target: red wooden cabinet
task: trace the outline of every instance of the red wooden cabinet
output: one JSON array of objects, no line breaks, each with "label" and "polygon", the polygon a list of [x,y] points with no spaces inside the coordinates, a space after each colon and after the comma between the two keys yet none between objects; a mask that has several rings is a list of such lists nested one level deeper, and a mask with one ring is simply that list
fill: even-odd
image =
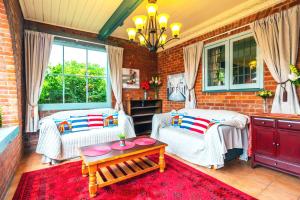
[{"label": "red wooden cabinet", "polygon": [[300,117],[287,115],[281,115],[263,114],[261,115],[257,115],[251,116],[252,136],[253,157],[252,162],[252,166],[260,165],[292,174],[300,177]]}]

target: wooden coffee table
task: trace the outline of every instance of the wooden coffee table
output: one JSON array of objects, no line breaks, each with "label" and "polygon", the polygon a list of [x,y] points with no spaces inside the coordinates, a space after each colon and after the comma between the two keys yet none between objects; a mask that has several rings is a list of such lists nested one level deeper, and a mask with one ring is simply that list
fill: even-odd
[{"label": "wooden coffee table", "polygon": [[[92,157],[83,155],[82,151],[86,148],[93,146],[111,145],[118,141],[116,141],[83,147],[79,149],[82,160],[82,176],[89,176],[89,191],[90,197],[95,197],[97,192],[97,188],[99,188],[110,185],[117,182],[121,181],[152,171],[156,169],[160,169],[160,172],[164,172],[165,165],[165,161],[164,156],[166,144],[157,140],[155,144],[144,146],[137,145],[130,149],[121,151],[119,150],[113,150],[105,155]],[[158,163],[156,163],[146,157],[154,154],[159,154],[159,159]],[[137,138],[130,138],[132,139],[127,139],[128,141],[132,141]]]}]

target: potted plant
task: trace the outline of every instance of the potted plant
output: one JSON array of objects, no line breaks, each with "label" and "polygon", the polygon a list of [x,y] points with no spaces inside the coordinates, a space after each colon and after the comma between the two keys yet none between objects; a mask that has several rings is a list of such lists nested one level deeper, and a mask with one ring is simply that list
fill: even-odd
[{"label": "potted plant", "polygon": [[264,90],[259,91],[257,95],[258,96],[262,98],[263,100],[263,109],[264,113],[267,113],[268,112],[267,105],[267,98],[272,97],[273,95],[272,91],[267,90],[263,89]]},{"label": "potted plant", "polygon": [[125,139],[126,139],[126,135],[124,133],[120,133],[119,135],[118,133],[118,136],[120,140],[120,146],[126,146]]},{"label": "potted plant", "polygon": [[147,92],[150,88],[149,82],[148,81],[145,81],[141,82],[141,87],[144,91],[144,99],[147,100],[147,96],[148,96]]},{"label": "potted plant", "polygon": [[159,89],[159,88],[162,84],[162,83],[159,76],[154,76],[154,78],[153,76],[149,82],[150,86],[150,87],[154,89],[155,91],[155,99],[158,99]]}]

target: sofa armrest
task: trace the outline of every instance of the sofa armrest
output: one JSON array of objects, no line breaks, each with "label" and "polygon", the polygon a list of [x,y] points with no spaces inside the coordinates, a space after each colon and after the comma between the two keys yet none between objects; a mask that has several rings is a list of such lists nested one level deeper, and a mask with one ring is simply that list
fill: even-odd
[{"label": "sofa armrest", "polygon": [[131,117],[127,115],[123,112],[119,112],[118,122],[118,126],[121,130],[124,134],[125,132],[126,137],[129,138],[136,137],[135,130],[134,132],[134,127],[132,117]]},{"label": "sofa armrest", "polygon": [[58,159],[61,155],[61,143],[62,145],[61,139],[61,135],[57,128],[57,127],[54,121],[50,118],[45,118],[40,121],[40,130],[38,143],[36,151],[37,153],[42,154],[50,158],[54,159]]},{"label": "sofa armrest", "polygon": [[159,135],[159,129],[170,125],[170,124],[172,117],[170,113],[162,113],[160,114],[156,114],[153,116],[152,123],[152,130],[151,137],[157,139]]}]

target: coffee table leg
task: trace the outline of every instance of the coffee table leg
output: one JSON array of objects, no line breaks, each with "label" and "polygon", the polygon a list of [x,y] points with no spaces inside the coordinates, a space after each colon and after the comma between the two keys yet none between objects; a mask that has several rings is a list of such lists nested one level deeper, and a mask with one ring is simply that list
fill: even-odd
[{"label": "coffee table leg", "polygon": [[164,173],[165,163],[164,155],[165,151],[165,148],[160,148],[159,164],[161,174],[163,171]]},{"label": "coffee table leg", "polygon": [[97,190],[97,184],[96,175],[97,169],[97,165],[91,165],[93,166],[88,166],[89,176],[89,193],[91,198],[96,196]]},{"label": "coffee table leg", "polygon": [[88,175],[88,168],[84,162],[83,160],[82,162],[82,175],[83,177],[87,177]]}]

